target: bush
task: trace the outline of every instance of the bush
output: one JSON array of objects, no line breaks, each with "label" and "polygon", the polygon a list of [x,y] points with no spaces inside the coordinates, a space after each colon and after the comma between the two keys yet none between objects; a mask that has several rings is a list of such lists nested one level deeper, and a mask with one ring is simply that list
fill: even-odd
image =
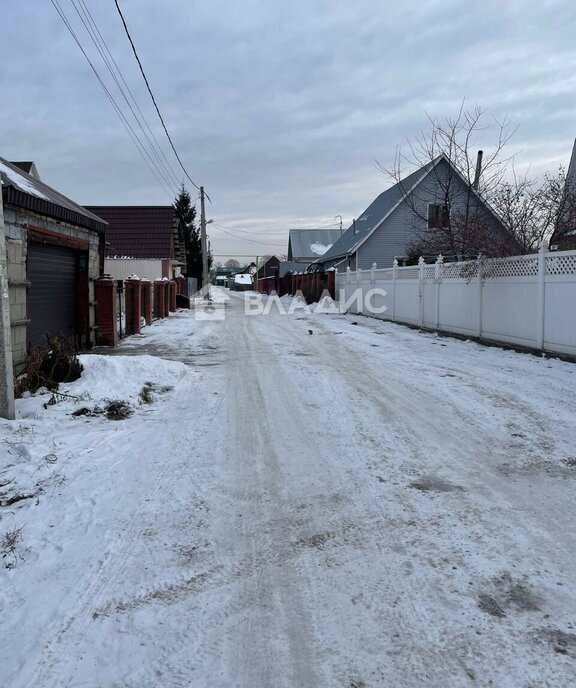
[{"label": "bush", "polygon": [[26,391],[34,393],[43,386],[52,391],[57,390],[60,383],[65,382],[73,382],[79,378],[83,369],[78,357],[74,341],[61,336],[49,337],[45,346],[37,346],[27,359],[23,372],[18,377],[15,384],[16,397],[20,397]]}]

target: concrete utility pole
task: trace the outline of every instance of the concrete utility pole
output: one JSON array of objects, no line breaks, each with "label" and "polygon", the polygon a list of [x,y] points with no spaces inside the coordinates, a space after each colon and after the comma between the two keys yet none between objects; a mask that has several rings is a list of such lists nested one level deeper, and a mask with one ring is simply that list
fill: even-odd
[{"label": "concrete utility pole", "polygon": [[[205,201],[204,187],[200,187],[201,213],[201,239],[202,261],[202,288],[209,289],[208,260],[208,254],[206,230]],[[207,295],[208,291],[204,294]]]},{"label": "concrete utility pole", "polygon": [[9,293],[7,267],[7,259],[3,209],[2,191],[0,185],[0,416],[11,420],[15,418],[14,386],[10,314]]},{"label": "concrete utility pole", "polygon": [[339,224],[340,232],[340,236],[342,236],[343,232],[343,220],[341,215],[338,215],[334,217],[334,219],[335,221],[338,217],[339,219]]}]

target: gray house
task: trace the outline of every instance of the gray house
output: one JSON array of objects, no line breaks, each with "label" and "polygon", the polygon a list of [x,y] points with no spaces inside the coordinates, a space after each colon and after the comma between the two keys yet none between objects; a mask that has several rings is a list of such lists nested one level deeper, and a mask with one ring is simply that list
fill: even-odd
[{"label": "gray house", "polygon": [[568,169],[566,175],[566,184],[564,192],[565,194],[563,206],[563,211],[558,228],[551,238],[551,248],[557,250],[576,250],[576,142],[575,140]]},{"label": "gray house", "polygon": [[287,256],[288,261],[307,263],[313,262],[325,254],[342,235],[341,229],[327,228],[321,229],[290,229]]},{"label": "gray house", "polygon": [[[470,217],[474,216],[475,224],[470,222],[471,232],[489,229],[496,241],[502,243],[502,253],[515,253],[518,249],[516,242],[494,212],[478,193],[455,168],[445,156],[441,155],[423,167],[412,173],[380,194],[324,255],[315,261],[316,267],[324,269],[335,267],[339,269],[369,269],[374,263],[383,268],[392,266],[395,259],[406,259],[427,233],[432,236],[450,223],[450,218],[454,218],[465,208]],[[438,253],[446,249],[438,249]]]}]

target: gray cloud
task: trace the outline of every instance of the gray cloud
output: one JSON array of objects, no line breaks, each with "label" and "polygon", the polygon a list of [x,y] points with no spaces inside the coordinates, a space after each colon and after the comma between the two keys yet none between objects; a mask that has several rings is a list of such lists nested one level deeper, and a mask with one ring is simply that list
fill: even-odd
[{"label": "gray cloud", "polygon": [[[507,117],[519,127],[510,150],[517,153],[517,165],[541,172],[567,162],[575,133],[576,8],[570,1],[528,3],[517,0],[471,4],[458,0],[379,4],[366,0],[351,3],[338,0],[258,0],[201,2],[125,0],[122,5],[149,77],[177,146],[192,176],[206,186],[214,201],[208,211],[218,224],[255,233],[234,238],[211,225],[212,245],[217,253],[281,252],[288,227],[330,224],[337,213],[351,220],[389,183],[373,162],[391,163],[396,147],[426,127],[426,114],[453,115],[463,98],[489,108],[497,117]],[[34,158],[45,180],[82,203],[166,203],[169,199],[138,154],[50,3],[26,3],[3,6],[3,56],[0,74],[0,152],[5,158]],[[161,135],[112,3],[86,0],[159,139]],[[90,45],[69,2],[62,2],[86,46]],[[269,236],[259,244],[259,234]]]}]

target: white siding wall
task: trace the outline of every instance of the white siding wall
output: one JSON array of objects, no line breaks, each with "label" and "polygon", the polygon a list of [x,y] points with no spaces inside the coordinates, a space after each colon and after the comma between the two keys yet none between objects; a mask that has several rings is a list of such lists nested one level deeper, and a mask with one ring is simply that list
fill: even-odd
[{"label": "white siding wall", "polygon": [[126,280],[132,274],[136,274],[142,279],[148,279],[153,280],[162,277],[162,259],[148,259],[144,260],[132,259],[110,259],[106,258],[104,272],[110,275],[114,280]]}]

